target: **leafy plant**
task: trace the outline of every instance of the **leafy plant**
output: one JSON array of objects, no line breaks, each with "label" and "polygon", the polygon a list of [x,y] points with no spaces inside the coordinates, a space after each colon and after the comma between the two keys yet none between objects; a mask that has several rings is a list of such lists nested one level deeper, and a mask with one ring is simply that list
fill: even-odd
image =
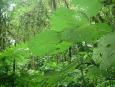
[{"label": "leafy plant", "polygon": [[[7,3],[15,3],[16,7],[11,11],[7,11],[8,16],[10,20],[8,22],[4,22],[9,25],[7,31],[5,31],[5,34],[9,38],[1,40],[2,42],[1,46],[5,40],[7,43],[13,40],[16,41],[11,47],[11,45],[3,51],[0,52],[0,86],[3,87],[113,87],[115,83],[114,81],[115,75],[114,76],[115,56],[115,48],[114,44],[115,44],[114,20],[113,9],[114,5],[111,3],[115,1],[103,0],[87,0],[47,0],[49,1],[42,0],[24,1],[26,0],[19,1],[21,0],[13,0]],[[0,29],[4,29],[4,27],[0,27]],[[0,33],[4,34],[1,30]],[[2,22],[1,19],[0,17],[0,22]],[[3,14],[2,10],[0,11]],[[1,18],[1,13],[0,16]]]},{"label": "leafy plant", "polygon": [[[57,13],[53,14],[56,16],[53,17],[51,16],[53,20],[52,19],[52,23],[55,23],[51,26],[51,30],[46,31],[42,32],[30,41],[29,44],[30,49],[32,49],[34,53],[38,54],[39,55],[41,53],[47,55],[48,51],[50,53],[56,53],[54,52],[58,49],[62,49],[61,48],[57,48],[58,43],[60,45],[61,42],[66,41],[66,43],[70,43],[73,44],[78,42],[87,41],[87,42],[96,40],[103,35],[110,32],[110,28],[112,28],[108,25],[103,23],[95,24],[90,24],[90,23],[85,25],[79,26],[78,27],[77,22],[76,20],[78,19],[73,18],[71,18],[76,16],[74,15],[73,17],[73,12],[72,14],[70,10],[69,12],[69,9],[65,9],[65,11],[61,8],[56,11]],[[62,13],[65,12],[63,13],[69,16],[65,19],[66,15],[65,17]],[[68,49],[70,45],[67,46],[65,50],[67,50]],[[90,35],[88,38],[89,33]],[[34,46],[31,45],[35,44],[34,45]],[[63,22],[62,24],[60,23]],[[61,10],[63,11],[60,11]],[[65,21],[62,21],[63,20]]]}]

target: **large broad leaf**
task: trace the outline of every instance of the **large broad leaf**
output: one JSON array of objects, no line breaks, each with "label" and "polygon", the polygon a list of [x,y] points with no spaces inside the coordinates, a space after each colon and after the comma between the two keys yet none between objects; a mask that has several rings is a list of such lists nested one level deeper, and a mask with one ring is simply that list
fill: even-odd
[{"label": "large broad leaf", "polygon": [[98,47],[94,49],[93,58],[95,61],[96,62],[101,64],[101,68],[105,69],[110,67],[115,66],[115,32],[113,33],[111,33],[105,36],[98,41]]},{"label": "large broad leaf", "polygon": [[65,8],[58,8],[54,13],[54,14],[50,16],[51,22],[51,29],[57,31],[63,31],[65,29],[69,29],[77,27],[75,26],[87,25],[85,24],[90,24],[90,22],[87,16],[82,12],[76,11],[78,12]]},{"label": "large broad leaf", "polygon": [[35,37],[31,40],[28,42],[28,45],[32,52],[37,55],[40,56],[50,55],[65,51],[67,49],[68,49],[71,44],[71,43],[63,41],[61,41],[60,35],[61,34],[55,31],[50,30],[42,32]]},{"label": "large broad leaf", "polygon": [[51,28],[52,30],[61,31],[64,29],[74,27],[72,26],[76,26],[75,12],[70,10],[66,8],[60,8],[56,10],[53,15],[51,15],[50,19],[51,17]]},{"label": "large broad leaf", "polygon": [[88,25],[85,25],[77,28],[76,26],[76,29],[65,29],[62,33],[62,40],[64,40],[69,41],[74,43],[84,41],[88,41],[86,42],[91,41],[92,41],[96,40],[100,37],[107,33],[109,33],[111,29],[110,26],[102,23],[97,24],[91,25],[92,24]]},{"label": "large broad leaf", "polygon": [[95,16],[100,9],[101,9],[102,5],[99,0],[73,0],[71,1],[75,4],[77,11],[79,11],[87,15],[88,17]]},{"label": "large broad leaf", "polygon": [[41,56],[42,55],[46,55],[52,53],[56,48],[56,44],[60,41],[59,36],[57,32],[48,30],[49,31],[46,31],[42,32],[35,37],[31,40],[28,42],[29,47],[32,51],[34,53],[37,55]]}]

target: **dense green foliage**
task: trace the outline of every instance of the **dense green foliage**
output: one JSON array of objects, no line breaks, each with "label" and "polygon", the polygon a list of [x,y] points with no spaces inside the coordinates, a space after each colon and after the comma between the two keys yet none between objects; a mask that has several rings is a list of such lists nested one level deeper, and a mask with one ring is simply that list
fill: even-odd
[{"label": "dense green foliage", "polygon": [[115,1],[113,0],[14,0],[10,1],[6,0],[2,0],[0,3],[0,62],[0,87],[114,87],[115,85],[115,30],[114,32],[115,26]]}]

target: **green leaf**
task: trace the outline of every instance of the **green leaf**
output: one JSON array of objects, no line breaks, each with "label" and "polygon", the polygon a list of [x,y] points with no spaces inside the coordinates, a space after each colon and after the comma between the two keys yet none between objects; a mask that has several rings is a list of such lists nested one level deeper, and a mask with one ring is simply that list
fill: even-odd
[{"label": "green leaf", "polygon": [[49,53],[49,55],[53,53],[56,49],[56,43],[57,45],[60,41],[60,37],[58,33],[54,31],[49,30],[47,31],[42,32],[39,34],[35,36],[37,37],[35,37],[31,40],[28,42],[28,45],[32,52],[37,55],[40,56],[48,55]]},{"label": "green leaf", "polygon": [[50,18],[51,20],[51,29],[57,31],[62,31],[63,29],[70,28],[77,25],[76,24],[75,12],[70,10],[66,8],[60,8],[56,10],[53,15],[52,14]]},{"label": "green leaf", "polygon": [[100,39],[99,39],[98,43],[98,47],[94,49],[93,58],[95,61],[96,62],[101,64],[101,68],[104,69],[111,67],[114,67],[115,65],[115,32],[111,33],[107,35]]},{"label": "green leaf", "polygon": [[65,29],[62,33],[62,40],[69,41],[74,43],[84,41],[88,41],[86,42],[97,40],[97,39],[105,34],[109,33],[111,29],[112,28],[108,25],[101,23],[97,24],[91,25],[93,24],[87,25],[87,24],[83,26],[74,28],[75,29]]}]

